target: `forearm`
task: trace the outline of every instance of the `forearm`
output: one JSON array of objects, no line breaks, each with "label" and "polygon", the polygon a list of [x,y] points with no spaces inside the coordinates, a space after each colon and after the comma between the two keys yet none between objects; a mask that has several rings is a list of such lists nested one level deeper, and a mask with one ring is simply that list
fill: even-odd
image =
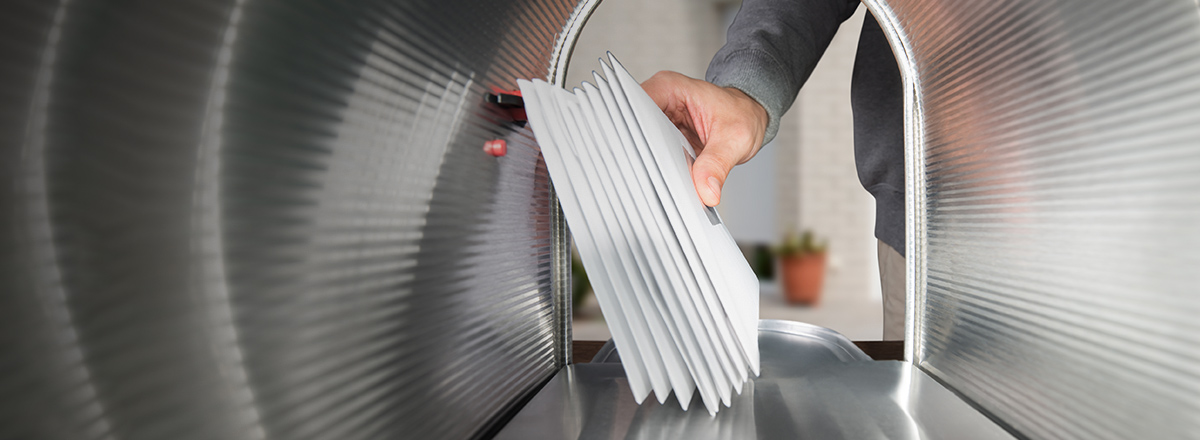
[{"label": "forearm", "polygon": [[769,142],[777,133],[780,118],[793,103],[801,87],[808,78],[842,22],[852,15],[859,2],[844,0],[745,0],[728,33],[727,43],[714,57],[707,71],[706,80],[719,86],[739,89],[757,101],[766,111],[769,117],[764,143]]}]

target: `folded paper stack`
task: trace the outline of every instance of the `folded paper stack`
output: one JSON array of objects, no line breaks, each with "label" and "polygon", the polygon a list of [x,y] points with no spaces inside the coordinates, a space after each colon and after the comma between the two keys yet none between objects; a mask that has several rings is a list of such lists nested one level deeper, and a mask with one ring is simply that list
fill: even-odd
[{"label": "folded paper stack", "polygon": [[611,66],[601,60],[604,77],[594,72],[595,84],[584,83],[572,93],[542,81],[519,81],[529,121],[540,146],[575,242],[622,360],[631,390],[639,405],[653,391],[661,404],[673,392],[685,411],[696,393],[709,412],[715,415],[723,402],[728,407],[732,393],[741,393],[743,383],[760,372],[757,333],[759,285],[756,278],[715,210],[702,204],[691,181],[690,166],[696,155],[691,145],[611,53]]}]

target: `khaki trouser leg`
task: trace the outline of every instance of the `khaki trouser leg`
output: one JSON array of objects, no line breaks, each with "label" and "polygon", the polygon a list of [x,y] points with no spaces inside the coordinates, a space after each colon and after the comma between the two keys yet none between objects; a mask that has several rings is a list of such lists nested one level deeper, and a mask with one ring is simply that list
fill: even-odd
[{"label": "khaki trouser leg", "polygon": [[883,242],[878,240],[878,254],[880,278],[883,298],[883,340],[904,340],[905,332],[905,294],[905,258],[898,252]]}]

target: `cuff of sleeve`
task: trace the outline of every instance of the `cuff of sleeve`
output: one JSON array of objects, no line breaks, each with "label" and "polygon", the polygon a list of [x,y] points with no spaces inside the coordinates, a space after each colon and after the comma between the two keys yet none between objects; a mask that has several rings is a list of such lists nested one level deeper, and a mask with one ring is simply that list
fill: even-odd
[{"label": "cuff of sleeve", "polygon": [[793,100],[789,99],[786,92],[790,78],[780,64],[763,51],[752,49],[747,49],[731,53],[720,60],[714,60],[708,71],[706,80],[718,86],[737,88],[761,104],[768,114],[769,121],[763,141],[764,145],[772,140],[777,134],[781,117],[790,106]]}]

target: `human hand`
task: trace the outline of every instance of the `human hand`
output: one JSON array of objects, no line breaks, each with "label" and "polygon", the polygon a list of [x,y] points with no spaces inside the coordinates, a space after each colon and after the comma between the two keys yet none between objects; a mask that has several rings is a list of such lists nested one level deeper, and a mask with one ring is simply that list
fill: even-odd
[{"label": "human hand", "polygon": [[685,135],[698,155],[691,169],[693,182],[702,202],[709,207],[719,205],[721,190],[730,170],[735,166],[750,160],[760,149],[769,120],[766,111],[758,102],[738,89],[721,87],[671,71],[660,71],[641,84],[643,88],[669,118]]}]

